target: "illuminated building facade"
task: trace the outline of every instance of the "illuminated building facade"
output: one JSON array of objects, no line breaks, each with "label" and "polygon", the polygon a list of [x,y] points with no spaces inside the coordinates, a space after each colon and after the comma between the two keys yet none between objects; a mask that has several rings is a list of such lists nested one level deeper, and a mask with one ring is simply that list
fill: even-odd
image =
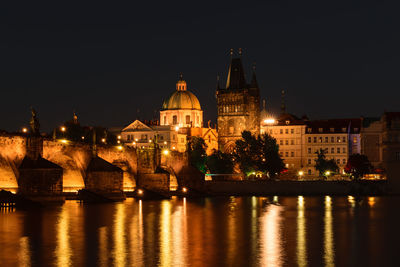
[{"label": "illuminated building facade", "polygon": [[225,152],[232,152],[235,146],[235,141],[241,138],[241,134],[244,130],[248,130],[253,134],[260,134],[260,92],[254,70],[250,85],[247,83],[244,72],[241,57],[237,58],[232,58],[230,64],[225,88],[220,88],[218,83],[216,92],[217,102],[217,108],[218,116],[217,121],[218,127],[218,141],[219,149]]}]

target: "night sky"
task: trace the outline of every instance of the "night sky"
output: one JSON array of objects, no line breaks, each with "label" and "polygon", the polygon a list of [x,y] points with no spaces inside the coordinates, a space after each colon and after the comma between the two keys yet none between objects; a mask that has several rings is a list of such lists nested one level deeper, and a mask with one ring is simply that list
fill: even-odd
[{"label": "night sky", "polygon": [[279,110],[281,88],[287,89],[287,111],[300,116],[306,113],[311,119],[368,116],[380,116],[384,110],[400,111],[400,100],[400,18],[396,1],[312,1],[270,1],[213,2],[199,1],[130,1],[129,5],[110,1],[104,4],[98,2],[73,4],[68,1],[55,1],[41,5],[38,1],[23,2],[11,1],[14,6],[1,6],[0,11],[0,67],[1,111],[0,129],[15,131],[29,123],[31,105],[37,110],[43,131],[47,131],[72,117],[73,109],[78,113],[81,124],[111,127],[127,125],[139,115],[143,119],[152,119],[166,97],[173,91],[180,72],[182,72],[190,90],[198,97],[204,111],[204,121],[216,121],[215,87],[217,73],[225,83],[229,60],[229,49],[243,47],[243,62],[249,79],[252,63],[256,61],[258,80],[263,98],[267,98],[267,105],[277,114]]}]

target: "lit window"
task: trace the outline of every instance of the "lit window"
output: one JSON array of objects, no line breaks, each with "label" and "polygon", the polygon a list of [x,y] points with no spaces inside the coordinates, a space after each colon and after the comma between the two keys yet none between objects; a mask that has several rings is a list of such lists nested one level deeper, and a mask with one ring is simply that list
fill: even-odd
[{"label": "lit window", "polygon": [[288,134],[288,129],[285,129],[285,134]]},{"label": "lit window", "polygon": [[175,114],[173,117],[173,123],[175,126],[178,122],[177,121],[177,117]]},{"label": "lit window", "polygon": [[291,145],[294,145],[294,140],[291,140]]},{"label": "lit window", "polygon": [[283,129],[280,129],[280,134],[283,134]]},{"label": "lit window", "polygon": [[314,143],[317,143],[317,137],[314,137]]},{"label": "lit window", "polygon": [[294,134],[294,129],[291,129],[291,134]]},{"label": "lit window", "polygon": [[339,155],[340,151],[340,148],[337,148],[337,152]]},{"label": "lit window", "polygon": [[283,140],[280,140],[280,145],[283,145]]},{"label": "lit window", "polygon": [[319,137],[319,142],[322,143],[323,139],[322,137]]},{"label": "lit window", "polygon": [[307,132],[310,133],[312,132],[312,128],[307,128]]},{"label": "lit window", "polygon": [[331,137],[331,143],[334,143],[335,142],[334,139],[335,141],[334,137]]},{"label": "lit window", "polygon": [[332,146],[331,151],[331,153],[334,154],[334,148]]},{"label": "lit window", "polygon": [[341,138],[339,137],[337,137],[337,142],[341,142]]},{"label": "lit window", "polygon": [[311,143],[311,137],[308,137],[308,143]]},{"label": "lit window", "polygon": [[288,157],[289,156],[289,152],[285,152],[285,157]]},{"label": "lit window", "polygon": [[285,140],[285,145],[288,145],[289,143],[289,141],[287,140]]},{"label": "lit window", "polygon": [[291,155],[291,157],[294,157],[294,152],[292,150]]},{"label": "lit window", "polygon": [[346,137],[342,137],[342,142],[345,143],[346,141]]},{"label": "lit window", "polygon": [[353,143],[357,143],[357,137],[355,135],[353,138]]},{"label": "lit window", "polygon": [[329,138],[327,137],[325,137],[325,143],[328,143],[329,142]]}]

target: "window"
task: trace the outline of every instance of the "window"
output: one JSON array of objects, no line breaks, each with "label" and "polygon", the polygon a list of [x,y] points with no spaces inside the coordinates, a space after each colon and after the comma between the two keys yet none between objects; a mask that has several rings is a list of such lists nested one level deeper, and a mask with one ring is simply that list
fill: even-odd
[{"label": "window", "polygon": [[318,130],[321,134],[323,132],[323,128],[319,128]]},{"label": "window", "polygon": [[308,137],[308,143],[311,143],[311,137]]},{"label": "window", "polygon": [[325,143],[328,143],[329,142],[329,138],[327,137],[325,137]]},{"label": "window", "polygon": [[342,149],[343,153],[346,153],[346,148],[344,148]]},{"label": "window", "polygon": [[319,137],[319,142],[322,143],[323,139],[322,137]]},{"label": "window", "polygon": [[285,140],[285,145],[288,145],[289,143],[289,141],[287,140]]},{"label": "window", "polygon": [[166,117],[165,115],[164,117],[164,125],[166,125],[167,124]]},{"label": "window", "polygon": [[337,148],[337,152],[339,155],[340,151],[340,148]]},{"label": "window", "polygon": [[294,129],[292,129],[290,130],[291,134],[294,134]]},{"label": "window", "polygon": [[340,164],[340,159],[338,159],[336,160],[337,164]]},{"label": "window", "polygon": [[160,135],[160,140],[163,140],[164,138],[164,136],[162,135]]},{"label": "window", "polygon": [[291,140],[291,145],[294,145],[294,140]]},{"label": "window", "polygon": [[307,128],[307,132],[310,133],[312,132],[312,128]]},{"label": "window", "polygon": [[190,124],[190,115],[186,115],[186,124]]},{"label": "window", "polygon": [[334,150],[335,151],[333,147],[331,149],[331,153],[334,154]]},{"label": "window", "polygon": [[285,157],[288,157],[289,156],[289,152],[285,152]]},{"label": "window", "polygon": [[308,175],[311,175],[311,169],[308,169]]},{"label": "window", "polygon": [[280,129],[280,134],[283,134],[283,129]]},{"label": "window", "polygon": [[334,143],[335,142],[334,139],[335,141],[334,137],[331,137],[331,143]]},{"label": "window", "polygon": [[314,137],[314,143],[317,143],[317,137]]},{"label": "window", "polygon": [[358,141],[356,136],[354,136],[353,139],[353,143],[357,143]]},{"label": "window", "polygon": [[334,132],[334,128],[330,128],[330,132]]},{"label": "window", "polygon": [[279,152],[280,156],[283,157],[283,152]]},{"label": "window", "polygon": [[280,145],[283,145],[283,140],[278,141],[280,142]]},{"label": "window", "polygon": [[127,135],[127,139],[129,142],[130,138],[130,135]]},{"label": "window", "polygon": [[288,129],[285,129],[285,134],[288,134]]},{"label": "window", "polygon": [[294,152],[292,150],[291,155],[291,157],[294,157]]},{"label": "window", "polygon": [[173,117],[173,123],[175,126],[178,122],[177,121],[177,117],[175,114]]},{"label": "window", "polygon": [[308,153],[311,154],[312,153],[311,148],[308,148]]},{"label": "window", "polygon": [[339,137],[337,137],[337,142],[340,143],[341,142],[341,138]]},{"label": "window", "polygon": [[342,163],[345,164],[346,164],[346,159],[342,159]]},{"label": "window", "polygon": [[308,159],[308,164],[310,165],[312,161],[311,159]]},{"label": "window", "polygon": [[346,141],[346,137],[342,137],[342,142],[345,143]]}]

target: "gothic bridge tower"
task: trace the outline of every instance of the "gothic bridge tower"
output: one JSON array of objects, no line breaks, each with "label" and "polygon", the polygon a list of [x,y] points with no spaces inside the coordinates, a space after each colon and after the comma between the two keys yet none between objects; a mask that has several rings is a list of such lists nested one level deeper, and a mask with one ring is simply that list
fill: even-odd
[{"label": "gothic bridge tower", "polygon": [[246,80],[241,58],[241,50],[239,50],[239,57],[233,57],[233,52],[231,49],[231,61],[229,66],[227,79],[225,88],[221,88],[218,81],[216,93],[218,118],[217,117],[218,128],[218,141],[219,149],[224,152],[232,152],[235,146],[235,141],[241,138],[241,134],[244,130],[248,130],[253,134],[260,134],[260,90],[256,79],[255,68],[253,70],[251,82],[248,84]]}]

